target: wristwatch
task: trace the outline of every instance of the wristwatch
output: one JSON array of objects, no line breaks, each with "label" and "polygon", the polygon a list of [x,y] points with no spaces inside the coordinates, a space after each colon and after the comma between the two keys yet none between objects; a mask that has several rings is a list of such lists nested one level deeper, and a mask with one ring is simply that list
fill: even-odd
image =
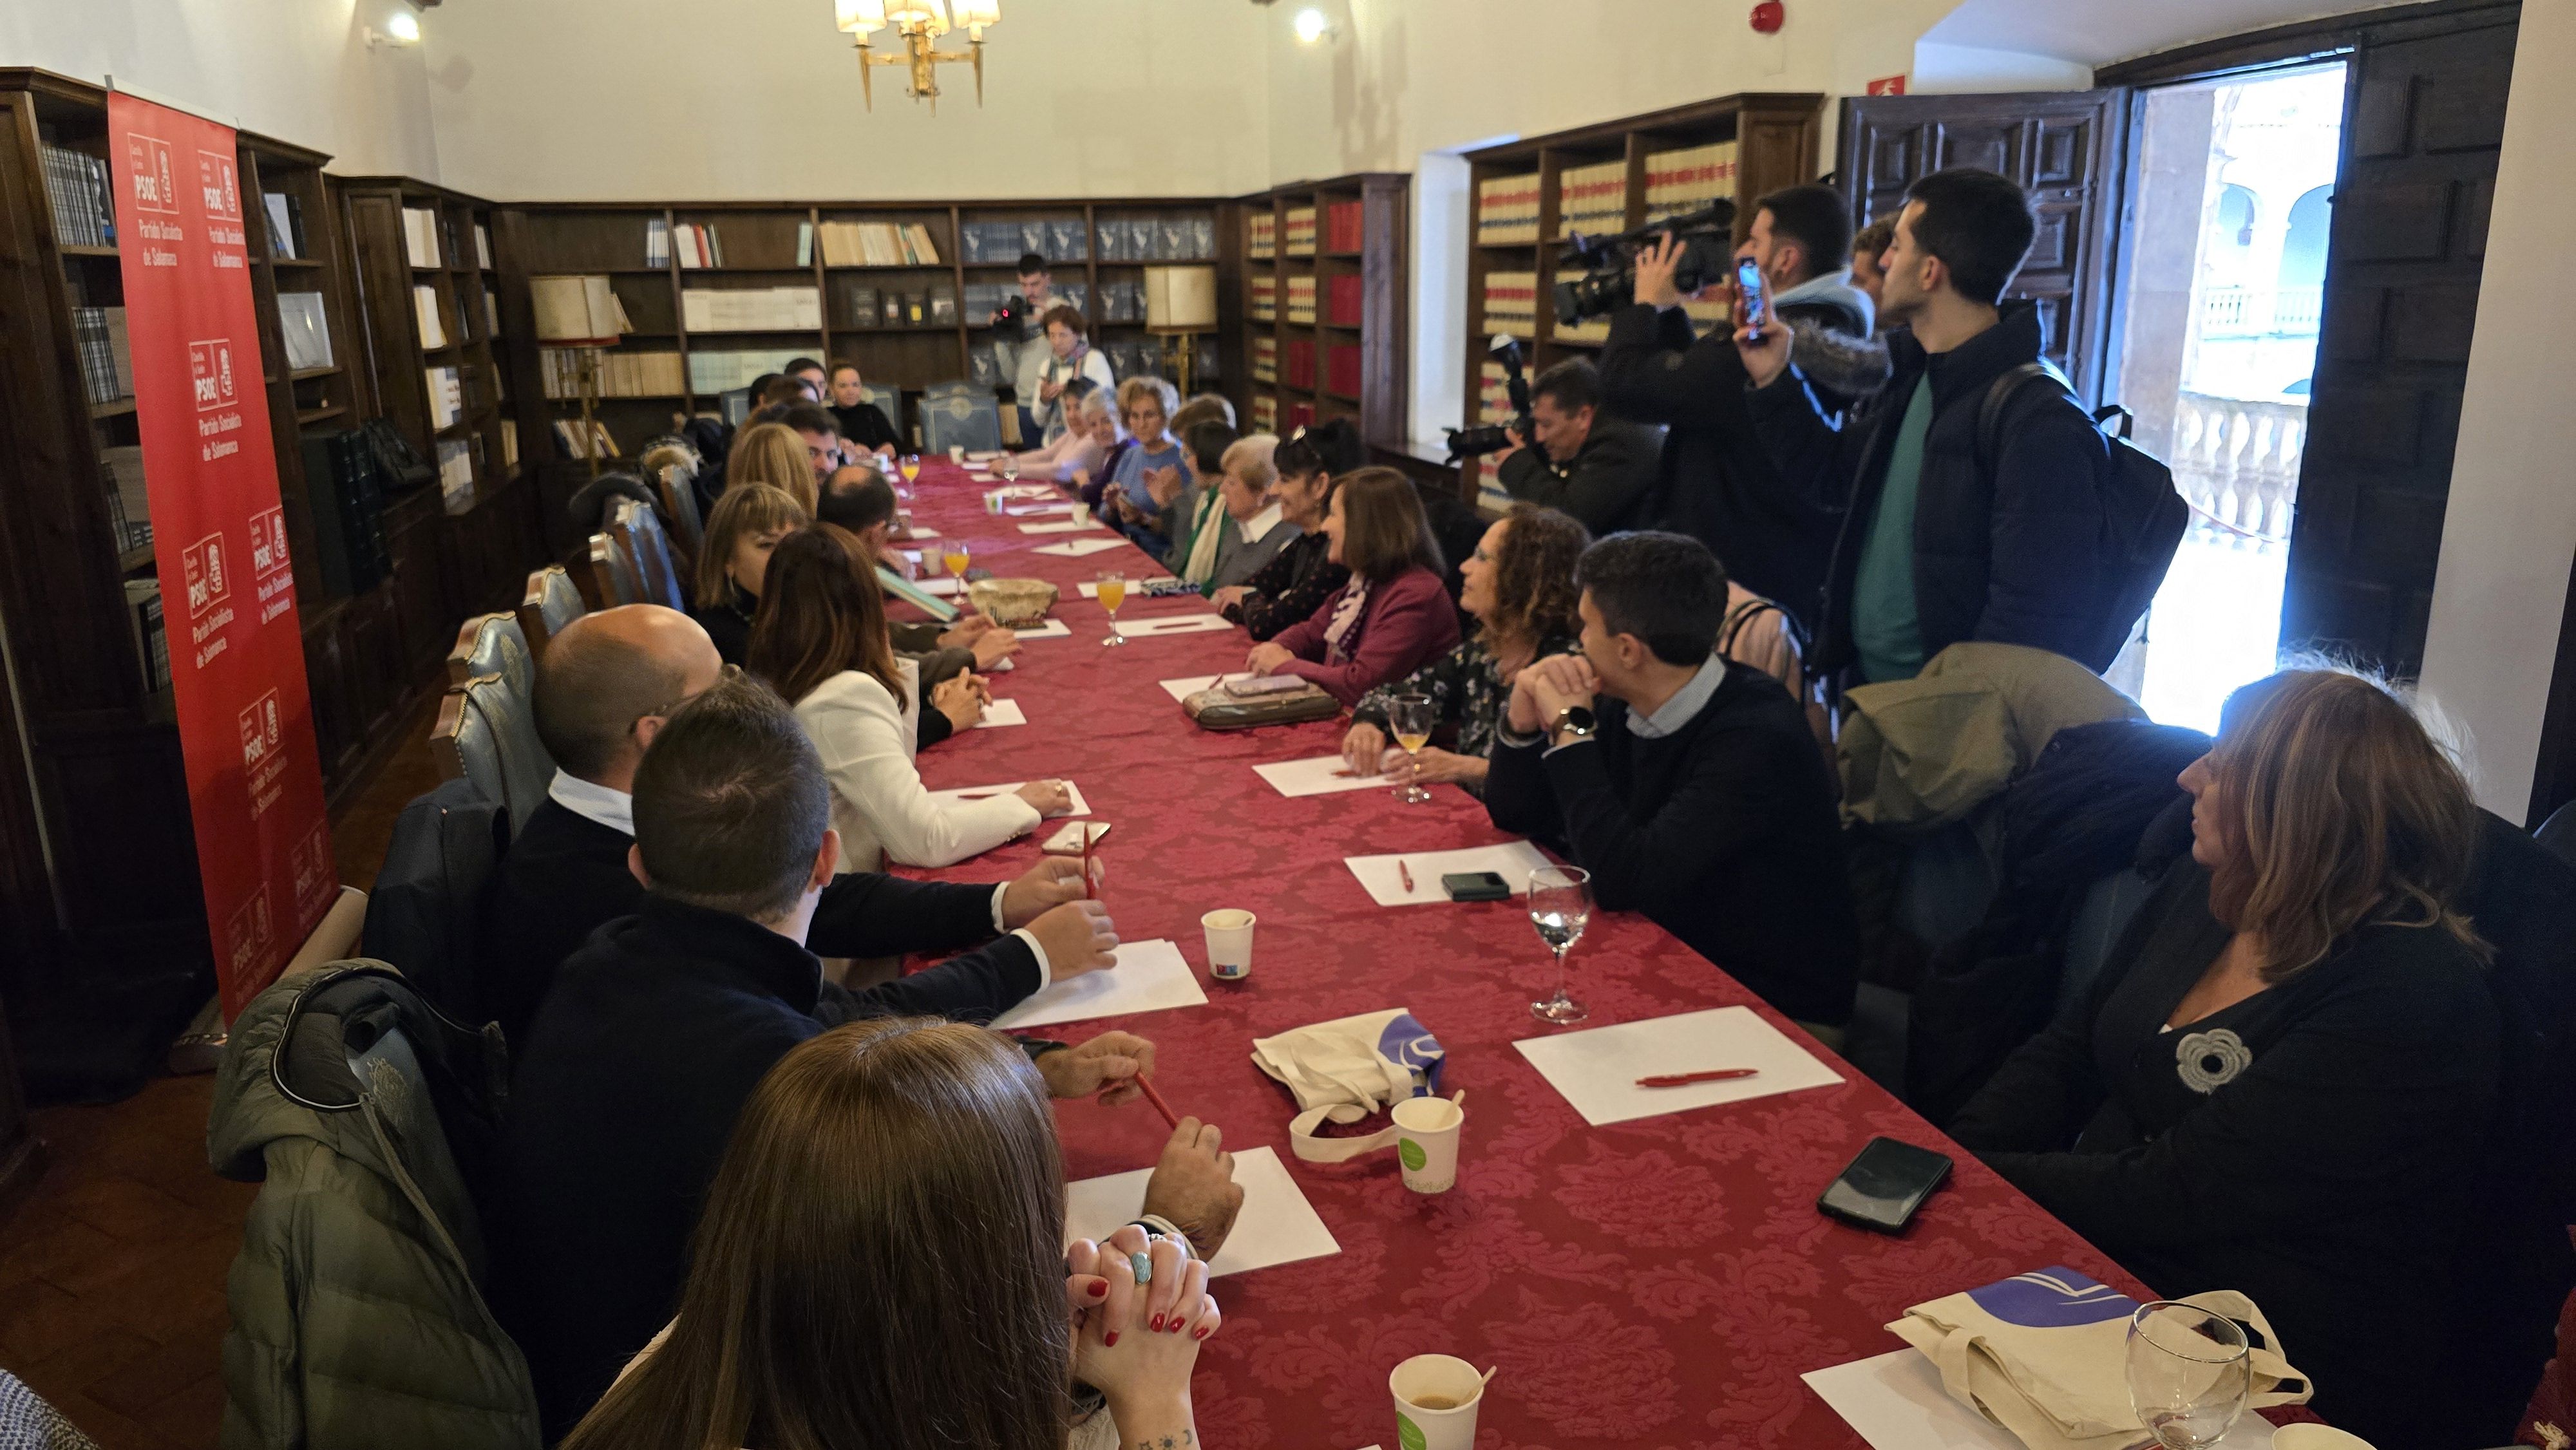
[{"label": "wristwatch", "polygon": [[1593,711],[1584,706],[1568,706],[1561,710],[1549,726],[1548,734],[1553,745],[1561,745],[1593,737],[1597,727]]}]

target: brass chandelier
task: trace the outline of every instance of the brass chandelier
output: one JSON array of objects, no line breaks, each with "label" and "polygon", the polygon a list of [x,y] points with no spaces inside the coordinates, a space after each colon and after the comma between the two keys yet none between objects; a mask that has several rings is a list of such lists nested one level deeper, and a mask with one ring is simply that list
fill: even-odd
[{"label": "brass chandelier", "polygon": [[[873,110],[872,70],[878,66],[902,66],[908,69],[908,94],[916,100],[928,100],[934,113],[939,92],[936,67],[942,63],[969,63],[974,68],[977,104],[982,106],[984,31],[1000,21],[998,0],[852,0],[835,0],[838,29],[852,35],[858,55],[867,109]],[[901,42],[901,53],[877,51],[868,36],[891,24]],[[964,30],[968,39],[967,51],[936,49],[938,39],[952,30]]]}]

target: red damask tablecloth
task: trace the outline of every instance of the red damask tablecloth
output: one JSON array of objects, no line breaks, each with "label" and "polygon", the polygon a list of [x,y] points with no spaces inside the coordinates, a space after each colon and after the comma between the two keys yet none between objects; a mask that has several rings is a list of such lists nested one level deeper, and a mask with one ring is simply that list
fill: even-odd
[{"label": "red damask tablecloth", "polygon": [[[1029,725],[966,732],[921,757],[932,789],[1050,777],[1072,778],[1113,832],[1103,844],[1108,899],[1124,939],[1170,938],[1204,974],[1203,912],[1233,906],[1258,913],[1254,973],[1240,985],[1205,980],[1209,1006],[1047,1029],[1077,1039],[1118,1026],[1156,1041],[1158,1086],[1177,1111],[1219,1122],[1229,1147],[1275,1146],[1343,1252],[1219,1280],[1227,1324],[1202,1355],[1194,1392],[1203,1442],[1227,1450],[1347,1450],[1396,1442],[1386,1375],[1405,1356],[1438,1351],[1499,1368],[1479,1414],[1477,1450],[1568,1445],[1854,1447],[1864,1443],[1798,1379],[1805,1372],[1902,1347],[1882,1326],[1913,1304],[2029,1270],[2061,1264],[2143,1297],[2138,1281],[1711,964],[1638,915],[1598,912],[1572,956],[1576,992],[1599,1025],[1745,1003],[1844,1072],[1843,1085],[1593,1129],[1509,1044],[1542,1031],[1526,1008],[1552,984],[1553,967],[1520,902],[1378,908],[1343,864],[1345,856],[1501,842],[1475,798],[1443,786],[1430,806],[1405,806],[1381,790],[1284,799],[1251,766],[1335,752],[1338,722],[1220,734],[1198,730],[1156,681],[1240,668],[1249,643],[1238,629],[1102,646],[1107,617],[1073,585],[1115,567],[1136,578],[1164,573],[1131,548],[1073,560],[1031,552],[1066,535],[1022,535],[1019,519],[985,514],[978,484],[941,459],[928,464],[909,508],[918,524],[967,541],[978,568],[1057,582],[1072,637],[1029,641],[994,693],[1021,702]],[[1296,1162],[1286,1141],[1293,1100],[1250,1062],[1251,1040],[1342,1015],[1408,1007],[1447,1048],[1444,1090],[1468,1092],[1458,1187],[1430,1198],[1403,1189],[1391,1152],[1332,1167]],[[1822,1217],[1814,1199],[1876,1133],[1948,1152],[1957,1168],[1903,1237],[1877,1236]],[[1068,1173],[1077,1179],[1151,1165],[1167,1132],[1151,1108],[1059,1104]],[[1038,849],[1026,838],[932,876],[992,880],[1027,869]],[[1207,612],[1203,600],[1130,600],[1121,619]]]}]

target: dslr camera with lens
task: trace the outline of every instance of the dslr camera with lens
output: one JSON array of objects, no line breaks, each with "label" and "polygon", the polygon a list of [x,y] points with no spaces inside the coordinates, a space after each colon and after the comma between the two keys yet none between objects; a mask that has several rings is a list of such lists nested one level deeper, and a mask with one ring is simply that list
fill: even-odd
[{"label": "dslr camera with lens", "polygon": [[1564,325],[1606,315],[1633,300],[1636,254],[1668,232],[1682,242],[1673,279],[1678,290],[1686,296],[1731,275],[1735,205],[1720,200],[1701,210],[1671,217],[1613,236],[1596,238],[1571,233],[1557,267],[1560,276],[1576,274],[1555,284],[1553,295],[1556,319]]},{"label": "dslr camera with lens", "polygon": [[[1487,354],[1502,365],[1507,377],[1507,393],[1516,417],[1508,428],[1517,428],[1523,438],[1530,437],[1533,429],[1531,392],[1525,375],[1523,352],[1518,339],[1497,333],[1490,340]],[[1450,463],[1502,451],[1516,443],[1505,425],[1489,425],[1468,429],[1446,428],[1446,438]]]}]

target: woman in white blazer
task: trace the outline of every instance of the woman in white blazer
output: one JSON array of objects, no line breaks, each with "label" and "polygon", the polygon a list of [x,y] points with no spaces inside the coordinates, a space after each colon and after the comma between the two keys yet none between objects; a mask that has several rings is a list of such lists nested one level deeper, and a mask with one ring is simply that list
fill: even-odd
[{"label": "woman in white blazer", "polygon": [[843,839],[842,871],[878,870],[886,860],[928,868],[951,865],[1009,841],[1070,806],[1070,793],[1061,781],[1037,781],[981,801],[942,803],[924,788],[914,765],[920,695],[913,663],[893,654],[879,588],[854,538],[831,524],[801,528],[778,543],[771,557],[747,656],[747,666],[789,700],[820,756],[834,789],[833,823]]}]

